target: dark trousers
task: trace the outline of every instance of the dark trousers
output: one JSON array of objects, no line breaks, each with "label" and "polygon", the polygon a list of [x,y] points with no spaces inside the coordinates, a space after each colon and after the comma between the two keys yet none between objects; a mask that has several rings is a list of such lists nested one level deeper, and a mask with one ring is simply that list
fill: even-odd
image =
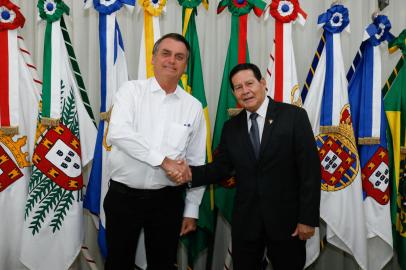
[{"label": "dark trousers", "polygon": [[267,251],[267,255],[272,265],[273,270],[302,270],[305,264],[306,256],[305,243],[307,242],[300,240],[297,236],[282,240],[276,240],[268,236],[265,230],[258,208],[254,208],[253,211],[256,215],[255,220],[250,220],[250,224],[252,227],[243,228],[242,226],[237,226],[240,230],[244,230],[246,233],[232,227],[232,247],[233,269],[236,270],[258,270],[263,269],[263,261],[265,250]]},{"label": "dark trousers", "polygon": [[176,269],[175,267],[179,235],[181,227],[184,205],[183,192],[185,187],[167,187],[157,190],[147,190],[133,189],[123,184],[111,180],[109,188],[104,201],[104,208],[106,216],[106,234],[108,254],[106,259],[105,270],[134,270],[136,248],[141,228],[144,228],[146,254],[148,267],[148,270],[163,270]]}]

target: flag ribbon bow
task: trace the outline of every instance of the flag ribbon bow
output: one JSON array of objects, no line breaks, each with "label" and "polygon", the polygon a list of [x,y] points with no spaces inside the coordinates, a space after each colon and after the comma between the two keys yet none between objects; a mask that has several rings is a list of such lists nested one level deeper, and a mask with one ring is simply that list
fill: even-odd
[{"label": "flag ribbon bow", "polygon": [[324,13],[319,16],[318,20],[318,24],[323,26],[324,30],[332,34],[337,33],[341,33],[349,24],[349,13],[347,8],[346,8],[342,5],[334,5]]},{"label": "flag ribbon bow", "polygon": [[[277,101],[293,103],[300,106],[301,102],[299,98],[299,88],[296,77],[296,71],[291,34],[292,32],[292,23],[297,20],[300,24],[304,25],[307,15],[300,7],[298,0],[273,0],[269,6],[269,13],[275,20],[275,30],[274,47],[270,57],[270,65],[267,71],[270,77],[268,77],[271,96]],[[290,86],[288,81],[289,75],[294,82]],[[264,14],[266,19],[268,14]]]},{"label": "flag ribbon bow", "polygon": [[2,61],[0,68],[0,131],[2,134],[11,136],[18,134],[19,114],[19,79],[18,54],[17,33],[16,29],[24,26],[25,19],[18,9],[20,8],[7,0],[0,0],[0,54]]},{"label": "flag ribbon bow", "polygon": [[195,8],[199,6],[199,4],[203,2],[203,4],[207,11],[208,7],[208,1],[196,0],[178,0],[178,2],[182,7],[187,8]]},{"label": "flag ribbon bow", "polygon": [[39,0],[37,5],[40,17],[46,21],[46,25],[44,41],[43,83],[42,92],[42,102],[41,121],[42,125],[55,126],[59,125],[59,120],[61,116],[61,69],[60,64],[62,35],[60,25],[60,20],[64,13],[69,15],[69,7],[61,0]]},{"label": "flag ribbon bow", "polygon": [[322,104],[322,109],[320,123],[321,126],[332,126],[333,124],[332,107],[333,109],[333,82],[332,78],[334,78],[334,46],[333,35],[341,33],[349,24],[349,14],[348,9],[341,5],[334,5],[324,13],[319,16],[318,20],[318,24],[323,26],[326,42],[326,71],[324,88],[324,92]]},{"label": "flag ribbon bow", "polygon": [[154,75],[152,63],[152,53],[154,42],[154,25],[158,25],[158,21],[154,22],[154,17],[159,17],[163,11],[165,7],[167,0],[140,0],[140,4],[144,10],[144,32],[145,36],[144,40],[145,44],[145,48],[146,68],[147,78],[151,77]]},{"label": "flag ribbon bow", "polygon": [[371,24],[367,27],[366,31],[369,37],[369,39],[372,45],[375,46],[379,45],[381,42],[386,41],[390,41],[395,37],[390,33],[391,25],[391,24],[387,16],[382,15],[378,15]]},{"label": "flag ribbon bow", "polygon": [[253,8],[255,14],[259,17],[267,4],[261,0],[221,0],[217,8],[217,14],[220,14],[227,6],[232,16],[232,26],[231,35],[238,33],[238,63],[246,62],[247,40],[247,22],[248,14]]},{"label": "flag ribbon bow", "polygon": [[113,13],[121,9],[122,6],[125,5],[134,6],[135,4],[135,0],[114,0],[107,2],[104,0],[93,0],[93,3],[94,7],[99,13],[108,15]]},{"label": "flag ribbon bow", "polygon": [[15,5],[8,0],[0,0],[0,31],[9,30],[13,30],[24,26],[25,20],[24,16],[23,16],[19,10],[19,7]]},{"label": "flag ribbon bow", "polygon": [[295,21],[298,16],[298,14],[302,14],[305,18],[306,17],[306,13],[302,10],[297,0],[292,0],[288,1],[284,0],[273,0],[270,6],[269,13],[274,17],[277,22],[285,23],[289,23],[290,22]]}]

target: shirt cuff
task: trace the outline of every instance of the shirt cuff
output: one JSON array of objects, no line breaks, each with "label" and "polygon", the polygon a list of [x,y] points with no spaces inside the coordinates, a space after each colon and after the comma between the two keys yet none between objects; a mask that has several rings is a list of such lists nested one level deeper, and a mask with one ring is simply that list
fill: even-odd
[{"label": "shirt cuff", "polygon": [[163,161],[165,158],[165,156],[158,152],[151,149],[145,161],[150,165],[153,166],[157,166],[161,165]]},{"label": "shirt cuff", "polygon": [[196,205],[192,203],[188,203],[186,202],[185,204],[184,215],[182,216],[186,217],[198,219],[199,215],[199,205]]}]

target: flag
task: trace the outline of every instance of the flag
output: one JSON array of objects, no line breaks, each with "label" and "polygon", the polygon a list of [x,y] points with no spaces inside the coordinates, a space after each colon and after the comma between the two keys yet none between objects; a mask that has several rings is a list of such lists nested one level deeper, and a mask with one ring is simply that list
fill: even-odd
[{"label": "flag", "polygon": [[38,104],[40,96],[40,82],[37,78],[35,67],[25,46],[22,37],[18,36],[18,28],[23,27],[25,20],[18,7],[8,0],[2,0],[0,4],[0,55],[2,62],[0,69],[0,216],[4,217],[0,219],[0,269],[9,269],[18,270],[26,269],[19,259],[21,248],[21,232],[23,228],[25,203],[31,171],[30,160],[33,151],[36,117],[38,110]]},{"label": "flag", "polygon": [[[232,93],[232,89],[228,78],[230,70],[239,63],[249,62],[248,46],[247,39],[247,21],[248,15],[252,9],[256,15],[260,16],[266,5],[262,0],[243,0],[237,3],[231,0],[222,0],[217,7],[217,13],[220,14],[227,6],[231,14],[231,26],[230,39],[224,68],[216,117],[213,136],[213,153],[216,154],[216,149],[219,143],[222,131],[223,125],[230,117],[229,113],[233,114],[236,110],[237,104],[236,100]],[[234,179],[230,179],[215,187],[215,204],[228,223],[231,224],[231,215],[233,208],[233,204],[235,192],[235,183]]]},{"label": "flag", "polygon": [[85,8],[89,8],[93,6],[99,14],[99,37],[100,59],[100,74],[101,84],[100,94],[101,100],[100,115],[100,119],[93,157],[93,162],[89,180],[84,201],[84,207],[97,217],[98,239],[99,248],[104,258],[107,254],[107,248],[105,232],[105,215],[103,207],[103,201],[108,189],[109,173],[108,160],[107,156],[111,148],[106,142],[106,137],[108,130],[108,125],[114,96],[122,83],[128,81],[128,75],[124,49],[124,44],[118,23],[116,17],[116,13],[125,5],[130,11],[135,4],[135,0],[114,0],[109,2],[97,0],[92,1],[88,0],[85,4]]},{"label": "flag", "polygon": [[348,97],[347,81],[345,75],[341,44],[340,33],[349,27],[349,18],[348,9],[341,5],[335,5],[318,17],[318,23],[323,26],[324,30],[323,38],[325,42],[313,77],[303,106],[307,111],[313,130],[319,152],[322,170],[320,215],[327,225],[326,238],[328,242],[354,256],[356,261],[362,269],[368,269],[366,251],[366,234],[362,195],[361,169],[352,125],[351,114]]},{"label": "flag", "polygon": [[154,76],[153,66],[152,63],[153,47],[155,43],[161,36],[160,31],[159,20],[160,16],[166,9],[166,0],[143,0],[138,2],[144,11],[144,22],[141,40],[140,50],[140,54],[138,69],[138,79],[146,79]]},{"label": "flag", "polygon": [[[182,7],[182,17],[183,27],[182,34],[189,43],[191,52],[189,56],[186,73],[181,77],[181,84],[184,89],[200,101],[203,108],[206,124],[207,132],[206,155],[206,163],[212,162],[211,141],[211,134],[210,122],[205,92],[198,36],[196,26],[197,7],[200,5],[201,1],[193,1],[177,0]],[[188,258],[189,266],[193,267],[196,260],[201,254],[201,252],[207,249],[210,243],[210,238],[214,232],[214,194],[213,185],[209,185],[206,189],[199,208],[199,218],[197,222],[197,230],[181,238],[182,243],[186,246],[188,253]]]},{"label": "flag", "polygon": [[[300,90],[297,79],[296,64],[292,39],[292,26],[294,22],[297,22],[304,26],[307,15],[300,7],[298,0],[283,1],[279,0],[273,0],[269,6],[269,13],[275,20],[275,32],[274,45],[269,57],[269,62],[266,74],[266,78],[268,91],[268,95],[277,101],[293,104],[301,106]],[[268,17],[268,12],[266,12],[266,18]]]},{"label": "flag", "polygon": [[63,14],[69,14],[69,8],[62,0],[39,0],[37,5],[41,19],[46,20],[46,28],[45,32],[42,94],[36,134],[34,151],[32,159],[32,173],[28,187],[28,195],[25,206],[25,220],[22,235],[22,248],[20,258],[22,263],[30,269],[68,269],[74,261],[81,249],[84,231],[82,202],[83,198],[82,190],[83,184],[82,168],[91,161],[96,132],[96,128],[82,101],[82,95],[80,91],[71,66],[72,62],[62,32]]},{"label": "flag", "polygon": [[[406,177],[406,146],[405,142],[406,116],[406,69],[403,65],[397,72],[397,75],[394,79],[392,84],[384,99],[384,105],[385,111],[388,121],[388,143],[390,171],[391,199],[391,215],[394,247],[397,252],[398,257],[398,261],[402,269],[406,269]],[[403,61],[406,54],[406,46],[405,42],[406,36],[406,29],[400,35],[389,43],[390,51],[393,52],[397,49],[400,49],[403,55]]]},{"label": "flag", "polygon": [[373,269],[381,269],[389,262],[393,255],[390,215],[389,190],[389,177],[388,156],[386,136],[387,121],[384,113],[381,86],[381,53],[379,45],[384,41],[389,41],[394,38],[390,33],[391,24],[387,17],[379,14],[365,30],[364,39],[349,71],[347,77],[349,84],[349,98],[354,132],[358,148],[362,178],[363,202],[366,221],[368,251],[368,268]]}]

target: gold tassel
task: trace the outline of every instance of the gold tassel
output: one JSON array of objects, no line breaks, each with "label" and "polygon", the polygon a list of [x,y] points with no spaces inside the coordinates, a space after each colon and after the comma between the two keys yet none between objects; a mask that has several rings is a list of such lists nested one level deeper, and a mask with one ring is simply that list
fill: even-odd
[{"label": "gold tassel", "polygon": [[2,135],[7,136],[11,136],[11,137],[15,135],[19,134],[19,130],[18,126],[16,127],[0,127],[0,133],[2,133]]},{"label": "gold tassel", "polygon": [[60,119],[56,119],[52,118],[42,117],[41,120],[41,124],[47,126],[55,127],[59,126],[60,122]]},{"label": "gold tassel", "polygon": [[380,138],[376,137],[363,137],[365,138],[360,138],[358,139],[358,143],[361,145],[369,145],[380,144]]},{"label": "gold tassel", "polygon": [[108,111],[105,112],[101,112],[100,115],[100,119],[107,122],[110,122],[111,113],[112,109],[112,106]]},{"label": "gold tassel", "polygon": [[400,149],[400,155],[402,158],[406,158],[406,146],[401,146]]}]

